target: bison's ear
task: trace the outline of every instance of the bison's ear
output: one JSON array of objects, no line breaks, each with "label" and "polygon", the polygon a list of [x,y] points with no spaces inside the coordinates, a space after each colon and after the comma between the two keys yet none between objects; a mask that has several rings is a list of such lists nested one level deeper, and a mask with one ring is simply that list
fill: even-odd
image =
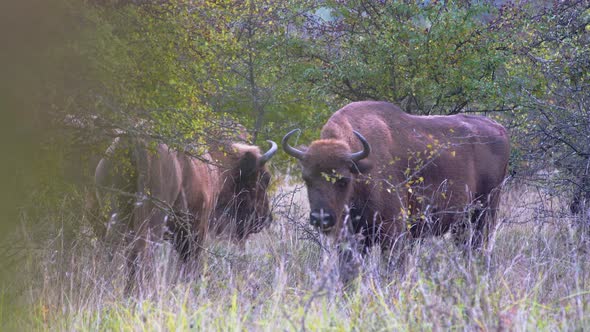
[{"label": "bison's ear", "polygon": [[240,158],[239,165],[240,174],[244,176],[248,176],[256,171],[258,165],[258,161],[257,156],[250,152],[247,152]]},{"label": "bison's ear", "polygon": [[373,166],[371,162],[365,159],[360,161],[352,162],[352,163],[350,167],[350,171],[354,174],[358,174],[365,173],[369,172],[372,168]]}]

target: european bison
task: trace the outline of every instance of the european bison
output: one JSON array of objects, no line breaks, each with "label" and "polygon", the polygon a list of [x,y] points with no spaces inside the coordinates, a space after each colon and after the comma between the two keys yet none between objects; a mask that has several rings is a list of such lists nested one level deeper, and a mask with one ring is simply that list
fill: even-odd
[{"label": "european bison", "polygon": [[242,241],[250,234],[258,232],[272,221],[267,190],[271,177],[265,165],[277,151],[277,144],[268,140],[272,147],[264,153],[256,146],[227,141],[209,146],[209,153],[198,158],[181,151],[172,150],[165,144],[150,145],[140,140],[117,138],[96,168],[95,177],[99,205],[110,218],[107,224],[99,228],[99,234],[115,236],[120,233],[125,237],[128,250],[129,277],[126,288],[128,293],[137,281],[142,282],[145,268],[149,268],[148,252],[149,244],[161,242],[165,238],[171,239],[184,262],[192,261],[198,256],[204,237],[209,233],[227,232],[235,239]]},{"label": "european bison", "polygon": [[[471,237],[461,239],[463,243],[470,242],[473,248],[480,248],[494,221],[499,202],[499,188],[506,175],[510,150],[507,132],[501,125],[483,116],[456,115],[448,116],[418,116],[407,114],[395,105],[385,102],[364,101],[349,104],[332,115],[321,130],[321,139],[300,150],[289,145],[288,140],[297,130],[289,132],[282,140],[283,150],[300,161],[310,204],[310,223],[335,239],[342,241],[344,230],[360,239],[360,250],[364,253],[372,244],[380,243],[383,253],[390,253],[397,244],[428,235],[440,235],[453,228],[459,239],[465,228],[473,230]],[[340,253],[341,277],[347,280],[344,261],[350,261],[350,254]],[[470,218],[470,226],[460,222]]]}]

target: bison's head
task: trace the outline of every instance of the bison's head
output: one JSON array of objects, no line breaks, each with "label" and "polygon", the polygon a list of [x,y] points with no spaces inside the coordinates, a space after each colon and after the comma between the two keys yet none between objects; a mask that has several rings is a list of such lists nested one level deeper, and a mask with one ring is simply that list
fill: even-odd
[{"label": "bison's head", "polygon": [[302,168],[302,177],[306,185],[310,206],[310,223],[324,232],[336,234],[341,228],[344,216],[347,212],[345,207],[350,205],[350,201],[358,175],[367,171],[371,166],[363,160],[370,155],[370,145],[360,133],[354,131],[355,136],[359,139],[363,147],[362,151],[352,151],[348,143],[342,140],[330,139],[315,140],[307,149],[301,150],[294,148],[288,144],[289,137],[298,130],[294,130],[287,134],[282,141],[283,149],[290,155],[298,159]]},{"label": "bison's head", "polygon": [[232,225],[234,235],[239,239],[245,239],[249,234],[259,232],[272,221],[270,206],[267,190],[271,180],[271,176],[266,166],[267,161],[277,152],[276,142],[268,141],[271,145],[270,149],[263,154],[258,147],[239,143],[232,144],[230,153],[231,157],[230,167],[227,171],[229,176],[225,177],[222,191],[219,198],[218,206],[223,217],[223,222]]}]

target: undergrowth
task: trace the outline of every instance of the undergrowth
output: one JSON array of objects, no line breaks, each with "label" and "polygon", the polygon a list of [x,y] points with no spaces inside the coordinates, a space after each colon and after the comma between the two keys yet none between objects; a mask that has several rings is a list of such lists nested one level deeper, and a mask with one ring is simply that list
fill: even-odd
[{"label": "undergrowth", "polygon": [[[24,248],[14,257],[20,262],[17,281],[12,284],[13,289],[3,291],[0,312],[3,328],[20,330],[109,331],[113,330],[184,331],[246,330],[263,331],[288,330],[369,331],[428,330],[581,330],[590,324],[590,257],[587,231],[575,226],[575,218],[562,213],[558,202],[547,209],[547,198],[537,191],[513,188],[505,195],[491,247],[483,253],[464,254],[448,237],[425,239],[413,247],[403,273],[389,273],[381,261],[379,250],[374,250],[364,258],[362,274],[353,287],[344,289],[338,280],[334,255],[327,244],[306,223],[304,203],[290,191],[285,191],[275,199],[275,222],[270,228],[251,237],[244,247],[221,239],[210,238],[199,270],[190,278],[179,278],[177,255],[168,243],[158,249],[153,287],[135,296],[124,297],[125,259],[119,251],[110,259],[109,249],[92,235],[79,211],[75,210],[76,198],[64,199],[64,205],[42,217],[50,225],[62,225],[48,232],[49,226],[33,229],[30,225],[44,225],[25,221],[39,216],[24,216],[19,238]],[[6,301],[13,303],[9,311]]]}]

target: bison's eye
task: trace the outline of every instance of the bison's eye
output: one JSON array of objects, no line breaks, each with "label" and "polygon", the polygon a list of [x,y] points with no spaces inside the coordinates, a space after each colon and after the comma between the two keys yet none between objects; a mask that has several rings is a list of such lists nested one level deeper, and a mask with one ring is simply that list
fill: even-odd
[{"label": "bison's eye", "polygon": [[307,188],[308,186],[308,188],[311,187],[312,183],[311,179],[307,177],[304,177],[302,178]]},{"label": "bison's eye", "polygon": [[336,186],[340,189],[344,189],[348,186],[349,180],[350,179],[342,177],[338,179],[337,179],[335,183]]},{"label": "bison's eye", "polygon": [[268,184],[269,186],[271,180],[271,176],[267,173],[266,172],[262,174],[260,178],[260,182],[264,187],[268,187]]}]

